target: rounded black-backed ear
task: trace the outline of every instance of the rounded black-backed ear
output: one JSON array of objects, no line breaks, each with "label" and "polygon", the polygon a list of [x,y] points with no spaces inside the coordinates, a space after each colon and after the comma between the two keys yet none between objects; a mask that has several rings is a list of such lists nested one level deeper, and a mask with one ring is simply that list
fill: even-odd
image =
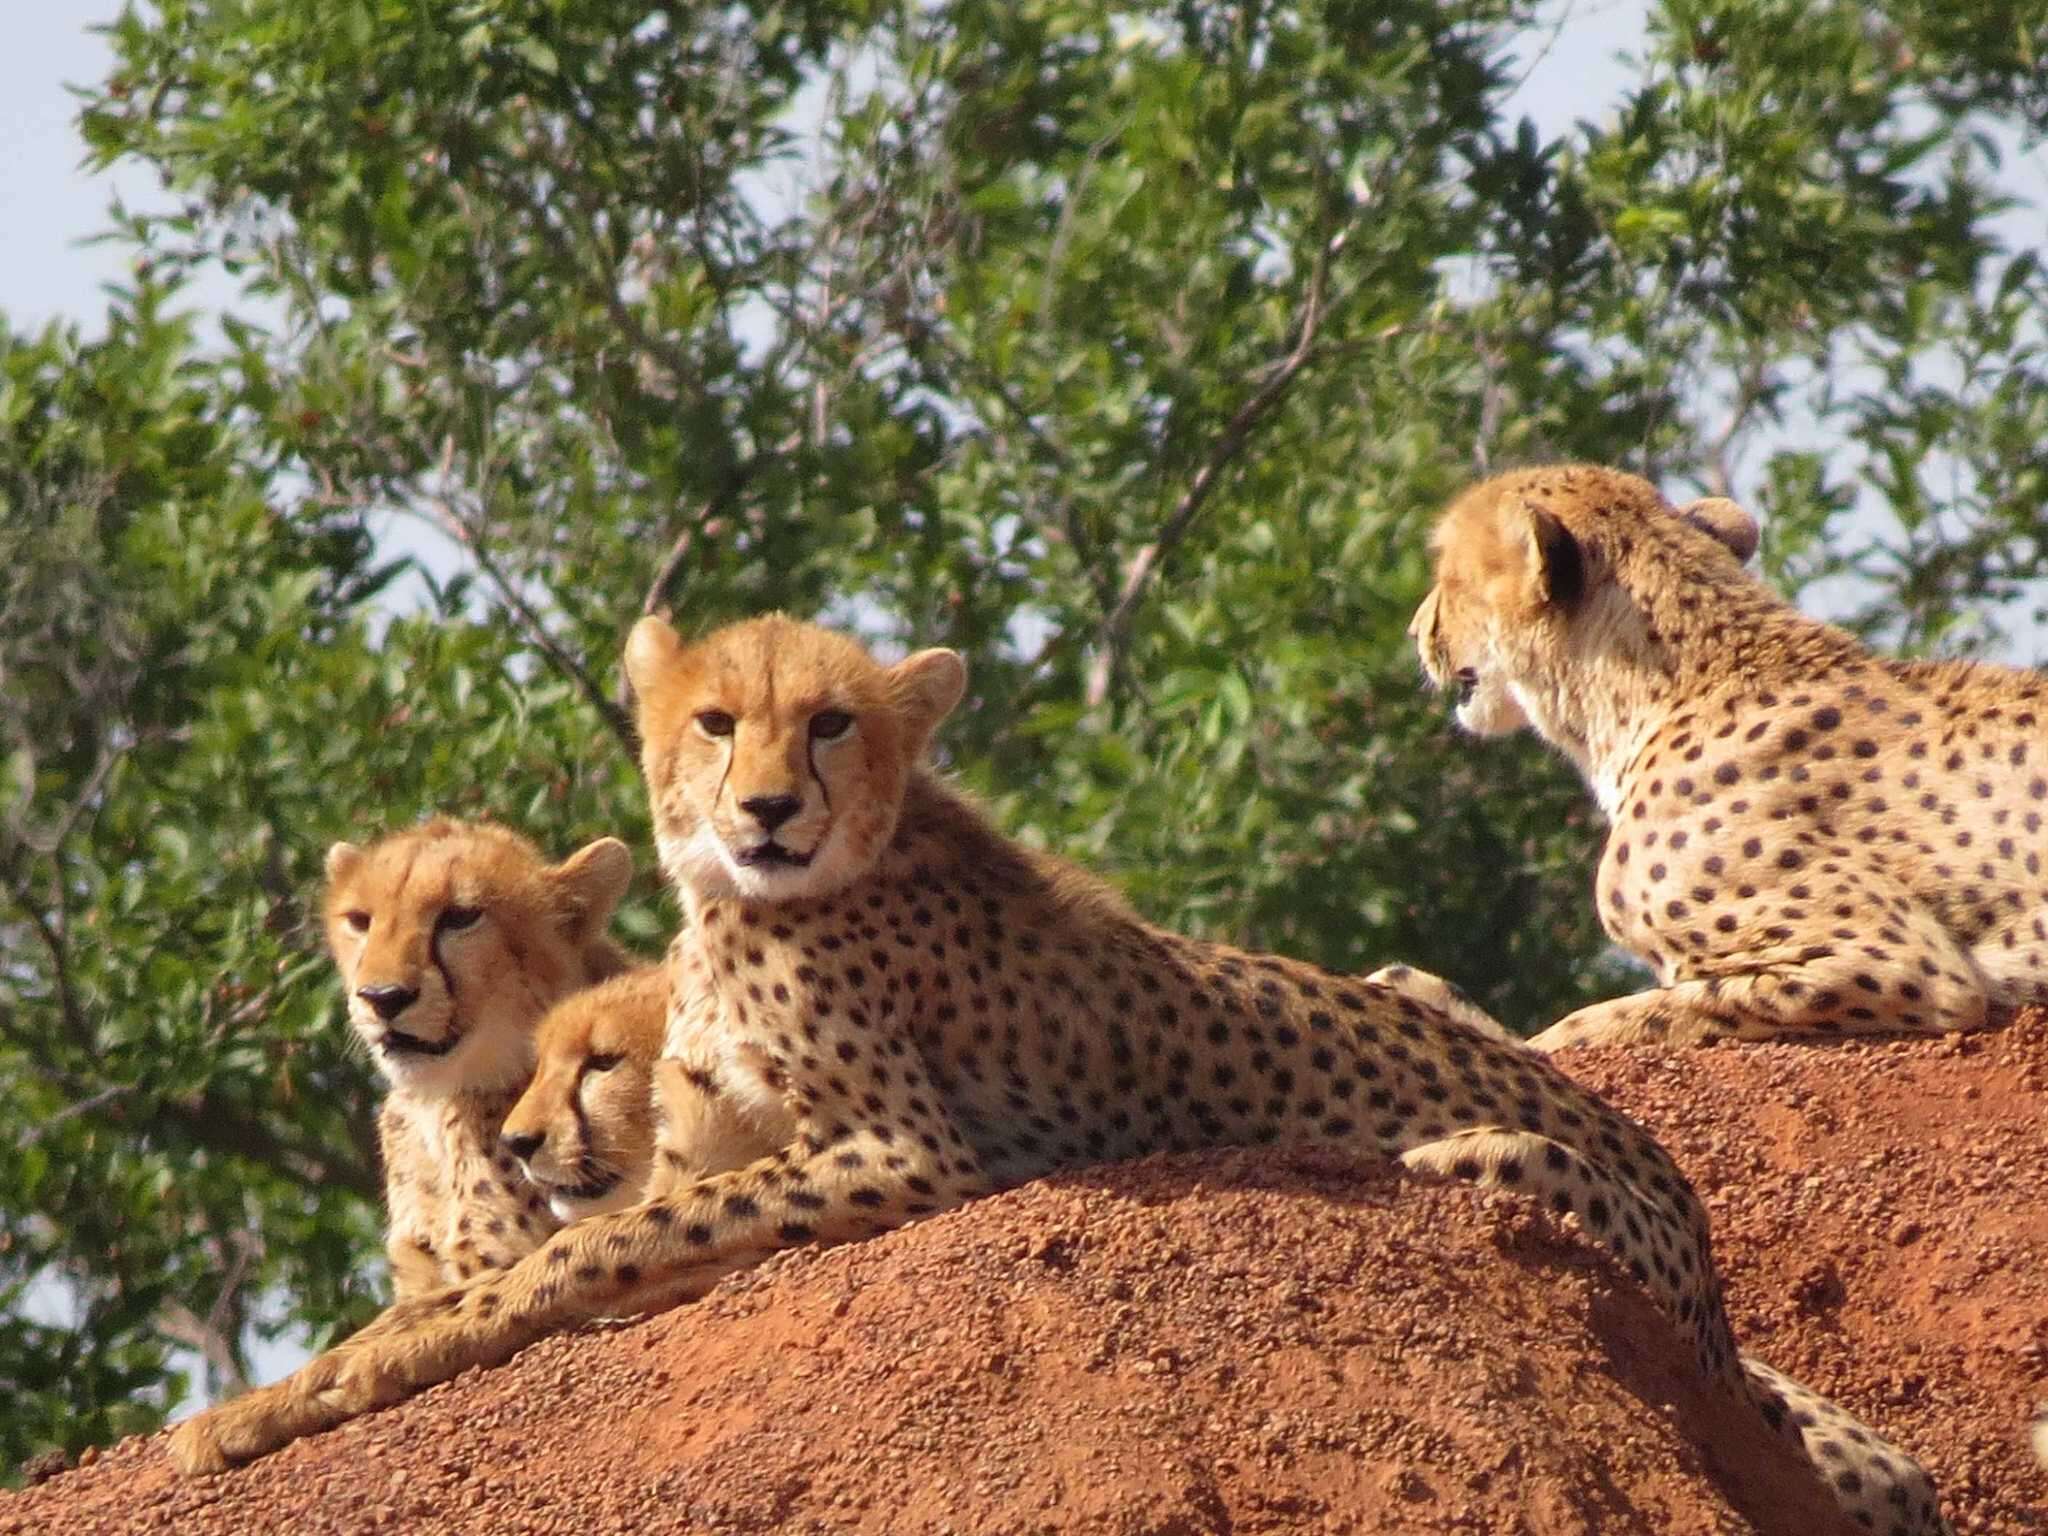
[{"label": "rounded black-backed ear", "polygon": [[1553,515],[1539,508],[1532,508],[1529,534],[1531,573],[1536,591],[1545,602],[1568,611],[1577,607],[1586,592],[1588,584],[1587,554],[1574,535]]},{"label": "rounded black-backed ear", "polygon": [[346,841],[338,841],[331,845],[326,855],[325,868],[327,882],[331,885],[340,884],[359,866],[365,854],[360,847]]},{"label": "rounded black-backed ear", "polygon": [[916,652],[889,669],[889,684],[912,734],[922,742],[959,703],[966,689],[967,673],[965,662],[954,650],[935,648]]},{"label": "rounded black-backed ear", "polygon": [[623,658],[626,673],[636,696],[644,698],[655,680],[663,674],[683,652],[682,642],[673,627],[662,618],[649,615],[638,620],[629,634]]},{"label": "rounded black-backed ear", "polygon": [[582,942],[602,933],[631,881],[633,857],[624,843],[608,836],[590,843],[547,871],[545,877],[553,892],[553,904],[571,936]]},{"label": "rounded black-backed ear", "polygon": [[1729,549],[1741,563],[1746,563],[1755,555],[1760,543],[1760,529],[1754,517],[1733,500],[1723,497],[1707,497],[1695,501],[1677,510],[1682,520],[1708,534]]}]

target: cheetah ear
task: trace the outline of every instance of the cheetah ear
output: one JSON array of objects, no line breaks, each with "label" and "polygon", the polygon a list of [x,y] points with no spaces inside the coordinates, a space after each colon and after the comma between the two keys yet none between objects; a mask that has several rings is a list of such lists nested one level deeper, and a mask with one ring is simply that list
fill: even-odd
[{"label": "cheetah ear", "polygon": [[1678,510],[1680,519],[1711,536],[1734,553],[1739,563],[1747,563],[1757,551],[1760,541],[1760,529],[1754,517],[1733,500],[1723,497],[1708,497],[1693,502]]},{"label": "cheetah ear", "polygon": [[638,620],[628,636],[623,658],[625,671],[636,696],[644,701],[658,678],[673,666],[682,653],[682,642],[673,627],[660,617],[649,615]]},{"label": "cheetah ear", "polygon": [[572,937],[583,941],[598,936],[608,924],[632,877],[632,855],[624,843],[608,836],[592,842],[549,870],[546,877],[554,895],[552,904]]},{"label": "cheetah ear", "polygon": [[337,841],[328,848],[325,860],[326,879],[330,886],[340,884],[358,867],[364,855],[362,848],[345,841]]},{"label": "cheetah ear", "polygon": [[916,652],[888,670],[889,688],[921,750],[923,741],[957,705],[965,692],[967,673],[963,659],[953,650],[938,648]]},{"label": "cheetah ear", "polygon": [[1533,588],[1542,602],[1568,612],[1576,608],[1588,590],[1588,562],[1586,550],[1557,517],[1539,507],[1531,507],[1528,534],[1528,559]]}]

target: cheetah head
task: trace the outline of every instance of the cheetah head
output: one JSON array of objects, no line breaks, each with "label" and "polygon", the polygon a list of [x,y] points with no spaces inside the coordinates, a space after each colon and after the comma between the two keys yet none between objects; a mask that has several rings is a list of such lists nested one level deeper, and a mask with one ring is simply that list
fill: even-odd
[{"label": "cheetah head", "polygon": [[1712,540],[1691,540],[1692,549],[1720,546],[1743,563],[1756,551],[1756,521],[1731,500],[1712,497],[1675,510],[1645,480],[1592,465],[1515,471],[1480,483],[1453,501],[1431,537],[1437,578],[1408,627],[1431,685],[1455,691],[1457,722],[1476,735],[1500,735],[1531,725],[1531,711],[1546,715],[1537,697],[1577,657],[1601,646],[1636,645],[1639,616],[1615,580],[1610,553],[1615,532],[1632,524],[1654,541],[1680,529],[1698,530]]},{"label": "cheetah head", "polygon": [[890,667],[879,663],[852,639],[773,613],[729,626],[687,647],[664,620],[642,618],[629,636],[625,665],[638,701],[643,763],[662,866],[679,888],[705,898],[731,896],[777,902],[819,897],[841,889],[870,867],[892,837],[906,790],[934,729],[962,697],[967,673],[957,653],[923,650]]},{"label": "cheetah head", "polygon": [[652,1166],[656,1135],[653,1077],[665,1033],[668,991],[665,966],[646,967],[573,994],[551,1008],[536,1030],[534,1077],[501,1126],[500,1144],[523,1163],[529,1180],[543,1193],[556,1217],[566,1223],[637,1202]]},{"label": "cheetah head", "polygon": [[631,876],[631,855],[618,839],[602,838],[553,866],[525,839],[501,827],[438,819],[363,847],[339,841],[328,852],[325,927],[329,946],[344,979],[350,1023],[392,1085],[432,1093],[499,1087],[519,1079],[531,1061],[531,1029],[554,1000],[617,967],[604,932]]}]

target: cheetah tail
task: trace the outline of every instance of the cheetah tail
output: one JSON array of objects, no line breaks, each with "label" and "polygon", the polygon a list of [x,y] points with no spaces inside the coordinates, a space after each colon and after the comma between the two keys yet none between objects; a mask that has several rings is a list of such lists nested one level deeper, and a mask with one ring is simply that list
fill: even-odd
[{"label": "cheetah tail", "polygon": [[1930,1477],[1917,1462],[1833,1402],[1746,1354],[1741,1361],[1748,1390],[1769,1423],[1797,1437],[1809,1459],[1835,1492],[1838,1503],[1859,1529],[1891,1536],[1953,1536]]}]

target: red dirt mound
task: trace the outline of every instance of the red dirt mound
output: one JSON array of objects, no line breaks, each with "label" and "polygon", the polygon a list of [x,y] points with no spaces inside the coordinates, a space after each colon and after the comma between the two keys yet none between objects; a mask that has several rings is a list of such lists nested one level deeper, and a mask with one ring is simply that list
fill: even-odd
[{"label": "red dirt mound", "polygon": [[[0,1499],[0,1536],[80,1532],[548,1532],[790,1531],[1543,1533],[1818,1532],[1836,1526],[1825,1497],[1743,1406],[1698,1389],[1668,1327],[1602,1256],[1517,1198],[1407,1179],[1324,1152],[1159,1159],[1036,1185],[857,1247],[788,1255],[663,1319],[540,1344],[514,1360],[215,1480],[179,1483],[156,1441],[131,1441],[29,1492]],[[2048,1022],[2038,1018],[1969,1041],[1814,1048],[1736,1047],[1671,1056],[1578,1050],[1560,1062],[1653,1127],[1708,1196],[1743,1344],[1870,1421],[1929,1465],[1962,1536],[2038,1536],[2048,1529],[2048,1481],[2024,1447],[2026,1412],[2048,1389]]]},{"label": "red dirt mound", "polygon": [[1227,1154],[1115,1167],[1030,1187],[860,1246],[790,1255],[724,1286],[706,1302],[633,1327],[545,1342],[500,1371],[474,1375],[221,1478],[180,1484],[156,1442],[133,1442],[0,1506],[0,1532],[462,1532],[791,1531],[1545,1533],[1810,1532],[1832,1528],[1832,1504],[1743,1404],[1698,1389],[1663,1319],[1605,1259],[1519,1199],[1410,1179],[1326,1153]]},{"label": "red dirt mound", "polygon": [[1741,1045],[1679,1055],[1575,1049],[1558,1064],[1655,1131],[1708,1203],[1735,1328],[1745,1348],[1831,1396],[1918,1457],[1933,1475],[1961,1536],[2037,1536],[2048,1531],[2048,1479],[2028,1446],[2027,1421],[2037,1400],[2048,1399],[2048,1014],[2029,1012],[2007,1028],[1938,1042],[1878,1042],[1825,1048]]}]

